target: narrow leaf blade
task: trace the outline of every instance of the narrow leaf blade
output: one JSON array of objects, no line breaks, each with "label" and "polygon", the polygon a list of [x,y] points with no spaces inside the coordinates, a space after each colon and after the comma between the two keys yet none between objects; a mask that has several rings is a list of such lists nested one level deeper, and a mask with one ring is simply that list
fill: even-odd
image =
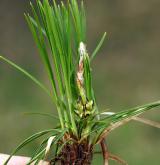
[{"label": "narrow leaf blade", "polygon": [[13,155],[16,153],[22,148],[29,143],[42,136],[50,132],[57,131],[55,132],[59,132],[59,130],[55,129],[49,129],[51,130],[47,130],[39,132],[31,136],[18,145],[18,146],[11,154],[4,164],[4,165],[8,165],[7,164]]},{"label": "narrow leaf blade", "polygon": [[13,62],[6,58],[2,56],[0,56],[0,60],[2,60],[10,65],[22,73],[27,77],[30,79],[42,89],[51,97],[51,95],[49,91],[45,86],[46,85],[44,85],[38,80],[28,72]]},{"label": "narrow leaf blade", "polygon": [[107,33],[105,32],[102,37],[96,48],[92,54],[90,60],[92,61],[94,57],[95,57],[102,46],[104,42],[107,35]]}]

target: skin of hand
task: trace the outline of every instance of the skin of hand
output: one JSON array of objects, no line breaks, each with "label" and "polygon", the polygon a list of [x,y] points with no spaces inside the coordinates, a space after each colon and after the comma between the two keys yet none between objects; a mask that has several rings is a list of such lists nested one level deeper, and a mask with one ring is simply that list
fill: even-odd
[{"label": "skin of hand", "polygon": [[[19,156],[13,156],[10,160],[7,165],[25,165],[29,162],[30,158],[29,157]],[[4,165],[2,164],[6,161],[5,160],[10,156],[5,154],[0,154],[0,165]],[[49,165],[49,163],[42,161],[38,164],[41,165]],[[34,163],[32,164],[34,165]]]}]

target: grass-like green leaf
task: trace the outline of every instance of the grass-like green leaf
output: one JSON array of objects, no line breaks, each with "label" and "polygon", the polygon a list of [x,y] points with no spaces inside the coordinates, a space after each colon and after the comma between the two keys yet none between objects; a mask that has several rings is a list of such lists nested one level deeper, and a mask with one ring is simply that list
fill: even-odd
[{"label": "grass-like green leaf", "polygon": [[13,155],[16,153],[22,148],[29,143],[42,136],[48,133],[52,133],[50,132],[54,133],[53,132],[57,133],[61,131],[57,129],[51,129],[49,130],[45,130],[37,133],[31,136],[18,145],[18,146],[11,154],[4,164],[4,165],[8,165],[7,164]]},{"label": "grass-like green leaf", "polygon": [[102,46],[104,42],[107,35],[107,33],[105,32],[102,37],[96,48],[93,52],[90,59],[92,61],[97,54],[100,49]]},{"label": "grass-like green leaf", "polygon": [[[30,164],[35,160],[35,165],[38,165],[39,161],[43,160],[45,153],[44,155],[44,151],[43,150],[43,154],[38,154],[41,153],[42,150],[46,149],[47,142],[48,140],[52,135],[52,134],[48,136],[41,142],[41,143],[37,149],[36,149],[34,153],[31,157],[30,161],[27,163]],[[38,157],[37,159],[37,155],[39,155]],[[54,133],[53,136],[55,135]]]},{"label": "grass-like green leaf", "polygon": [[[30,19],[33,24],[37,29],[38,27],[38,25],[36,21],[30,16],[29,17]],[[45,30],[41,27],[42,34],[43,33],[46,37],[46,34]]]},{"label": "grass-like green leaf", "polygon": [[[160,128],[160,123],[153,121],[152,121],[148,119],[146,119],[142,117],[136,116],[137,117],[133,117],[132,120],[143,123],[144,124],[148,125],[153,127]],[[101,120],[102,119],[106,116],[109,116],[115,114],[115,112],[104,112],[100,113]]]},{"label": "grass-like green leaf", "polygon": [[[35,41],[39,50],[41,57],[42,60],[47,71],[49,78],[51,82],[54,95],[54,100],[55,104],[57,104],[57,100],[58,96],[57,92],[55,79],[54,76],[52,69],[52,68],[48,55],[46,48],[46,47],[43,35],[39,23],[37,22],[39,29],[38,33],[37,30],[33,24],[30,19],[30,15],[28,14],[26,15],[25,16],[25,17],[27,21],[33,35]],[[36,18],[36,15],[34,12],[35,16]]]},{"label": "grass-like green leaf", "polygon": [[125,124],[131,120],[133,120],[133,118],[149,110],[160,106],[160,101],[156,101],[158,102],[155,102],[141,106],[140,106],[133,108],[132,108],[128,110],[119,112],[115,114],[109,116],[99,121],[102,125],[102,129],[99,128],[100,131],[99,132],[100,137],[99,138],[98,142],[111,131],[115,129],[116,128],[120,127],[121,125]]},{"label": "grass-like green leaf", "polygon": [[89,100],[94,99],[92,93],[92,82],[91,71],[91,67],[89,58],[87,55],[84,66],[85,70],[85,75],[86,89],[87,96]]},{"label": "grass-like green leaf", "polygon": [[40,160],[42,156],[45,152],[45,148],[43,149],[38,153],[37,153],[35,157],[30,160],[27,164],[27,165],[31,165],[31,163],[33,163],[35,161],[40,161]]},{"label": "grass-like green leaf", "polygon": [[[46,139],[42,142],[42,143],[40,148],[38,149],[36,153],[29,162],[28,165],[29,165],[35,161],[36,160],[40,160],[43,156],[43,159],[46,155],[45,154],[46,146],[44,149],[44,144],[48,145],[45,143],[47,143]],[[53,141],[52,142],[51,146],[54,145],[56,145],[59,141],[60,140],[61,140],[65,133],[66,133],[67,129],[64,129],[61,133],[57,134]],[[50,137],[47,138],[48,140],[49,138]]]},{"label": "grass-like green leaf", "polygon": [[52,97],[50,92],[49,91],[45,86],[46,85],[43,85],[40,81],[25,70],[13,62],[6,58],[2,56],[0,56],[0,60],[3,60],[4,61],[16,69],[22,73],[30,79],[42,89],[51,97]]},{"label": "grass-like green leaf", "polygon": [[156,101],[158,102],[154,102],[149,104],[144,105],[129,109],[130,110],[121,111],[117,113],[112,115],[105,118],[104,120],[112,120],[110,121],[114,123],[120,121],[124,119],[136,116],[141,114],[153,108],[159,107],[160,105],[160,101]]}]

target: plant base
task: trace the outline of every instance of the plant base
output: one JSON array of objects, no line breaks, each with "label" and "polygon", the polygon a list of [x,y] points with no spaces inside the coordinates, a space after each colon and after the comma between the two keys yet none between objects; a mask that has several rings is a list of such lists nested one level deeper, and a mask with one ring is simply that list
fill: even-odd
[{"label": "plant base", "polygon": [[65,165],[91,165],[92,157],[93,156],[92,147],[87,144],[89,143],[83,143],[79,144],[76,143],[72,144],[66,144],[63,148],[61,152],[55,159],[50,162],[50,165],[56,165],[54,164]]}]

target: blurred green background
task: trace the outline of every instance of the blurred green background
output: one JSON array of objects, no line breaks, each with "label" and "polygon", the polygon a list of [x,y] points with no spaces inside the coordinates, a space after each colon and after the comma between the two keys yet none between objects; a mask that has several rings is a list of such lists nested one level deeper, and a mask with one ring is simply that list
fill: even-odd
[{"label": "blurred green background", "polygon": [[[93,72],[93,82],[98,104],[101,110],[108,109],[112,111],[119,111],[131,107],[160,99],[160,22],[159,18],[160,14],[160,0],[85,0],[87,12],[88,34],[87,49],[92,52],[98,40],[104,31],[108,31],[108,38],[92,66]],[[33,83],[17,71],[6,64],[0,62],[0,153],[10,153],[12,149],[24,139],[32,134],[36,131],[42,130],[46,128],[51,128],[55,126],[55,122],[48,118],[32,116],[27,116],[22,113],[27,112],[37,112],[56,113],[53,105],[46,94]],[[37,50],[24,18],[23,13],[29,11],[29,0],[0,0],[0,53],[6,56],[35,75],[44,82],[48,83],[46,76],[38,56]],[[120,156],[127,161],[129,165],[160,165],[160,130],[136,122],[132,122],[113,132],[108,138],[108,145],[111,152]],[[148,118],[156,121],[160,121],[160,110],[154,110],[142,115]],[[39,141],[36,142],[24,148],[19,154],[31,156],[31,151],[38,145]],[[101,157],[97,155],[94,160],[94,164],[101,164]],[[110,165],[114,165],[113,161]]]}]

